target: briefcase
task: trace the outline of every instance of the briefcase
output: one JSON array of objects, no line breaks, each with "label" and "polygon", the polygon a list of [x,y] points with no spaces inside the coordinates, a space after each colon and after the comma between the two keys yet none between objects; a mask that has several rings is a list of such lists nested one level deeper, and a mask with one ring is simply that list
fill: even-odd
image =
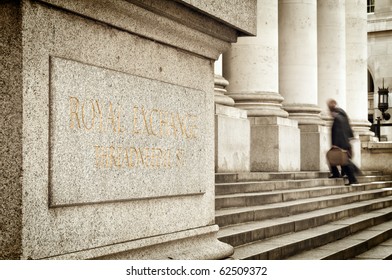
[{"label": "briefcase", "polygon": [[328,161],[331,166],[339,166],[337,165],[343,166],[347,165],[349,161],[349,158],[348,151],[340,148],[336,146],[334,146],[327,152],[326,156]]}]

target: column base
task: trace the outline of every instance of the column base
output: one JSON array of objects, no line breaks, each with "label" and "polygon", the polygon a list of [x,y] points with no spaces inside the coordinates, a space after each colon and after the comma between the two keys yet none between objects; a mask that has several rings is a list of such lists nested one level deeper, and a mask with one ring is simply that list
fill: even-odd
[{"label": "column base", "polygon": [[215,104],[219,104],[229,106],[234,106],[235,103],[234,100],[226,95],[227,92],[225,88],[226,88],[229,83],[226,79],[219,75],[215,75],[214,80],[214,100]]},{"label": "column base", "polygon": [[217,104],[215,106],[215,170],[217,173],[224,172],[235,172],[250,171],[250,163],[249,159],[250,153],[250,128],[249,121],[247,118],[247,111],[236,108]]},{"label": "column base", "polygon": [[298,123],[295,121],[287,118],[275,117],[253,117],[249,119],[251,123],[251,150],[250,157],[251,171],[300,171],[300,131],[298,128]]},{"label": "column base", "polygon": [[282,104],[283,98],[279,93],[275,92],[245,92],[235,93],[231,92],[227,95],[235,100],[235,107],[241,109],[246,110],[248,116],[253,117],[267,117],[272,116],[286,118],[288,117],[288,113],[282,108]]},{"label": "column base", "polygon": [[366,139],[372,138],[374,135],[374,131],[373,133],[370,129],[371,124],[369,121],[365,120],[355,120],[351,119],[351,125],[354,132],[356,139],[350,142],[352,147],[353,155],[352,161],[360,168],[362,167],[362,146],[361,142],[365,142],[369,140]]},{"label": "column base", "polygon": [[361,168],[361,157],[362,159],[361,150],[362,152],[361,142],[359,137],[356,137],[356,138],[350,141],[351,146],[353,155],[351,161],[359,168]]},{"label": "column base", "polygon": [[374,136],[374,132],[370,131],[371,123],[367,121],[363,121],[351,120],[351,124],[353,131],[361,137],[362,136]]},{"label": "column base", "polygon": [[326,152],[331,148],[330,141],[330,130],[328,127],[315,124],[308,125],[304,124],[305,125],[299,125],[301,132],[301,171],[328,171],[329,167],[326,158]]},{"label": "column base", "polygon": [[284,104],[283,107],[289,114],[289,118],[298,121],[299,125],[325,125],[325,121],[321,118],[320,112],[321,114],[321,110],[317,105],[311,104]]}]

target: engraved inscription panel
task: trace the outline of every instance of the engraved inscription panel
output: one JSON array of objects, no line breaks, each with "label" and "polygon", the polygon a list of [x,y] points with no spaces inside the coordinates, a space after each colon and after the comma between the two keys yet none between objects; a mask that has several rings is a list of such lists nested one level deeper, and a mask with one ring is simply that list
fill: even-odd
[{"label": "engraved inscription panel", "polygon": [[51,206],[120,201],[156,197],[204,193],[203,177],[207,173],[205,147],[207,138],[202,135],[206,128],[207,107],[206,92],[148,79],[56,57],[51,57],[50,70],[50,109],[49,193]]}]

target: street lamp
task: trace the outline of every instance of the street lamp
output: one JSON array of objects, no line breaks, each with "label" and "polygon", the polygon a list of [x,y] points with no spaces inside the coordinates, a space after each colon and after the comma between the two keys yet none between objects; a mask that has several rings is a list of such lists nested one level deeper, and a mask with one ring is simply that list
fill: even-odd
[{"label": "street lamp", "polygon": [[384,78],[383,81],[383,88],[378,88],[378,108],[382,113],[382,118],[377,116],[376,121],[377,119],[376,135],[380,141],[381,133],[381,119],[388,120],[391,118],[390,114],[385,112],[389,109],[388,97],[389,99],[389,89],[384,87]]},{"label": "street lamp", "polygon": [[388,110],[389,106],[388,99],[389,90],[388,88],[384,88],[384,79],[383,81],[383,88],[379,88],[378,93],[378,109],[382,112],[382,116],[384,120],[389,120],[391,116],[390,115],[389,113],[384,113]]}]

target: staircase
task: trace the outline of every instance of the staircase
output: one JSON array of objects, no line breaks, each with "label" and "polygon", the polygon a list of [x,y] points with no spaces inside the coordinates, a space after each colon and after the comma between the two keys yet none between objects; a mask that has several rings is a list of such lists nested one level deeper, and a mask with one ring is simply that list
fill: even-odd
[{"label": "staircase", "polygon": [[359,183],[345,187],[343,179],[328,179],[328,172],[303,172],[273,173],[251,172],[253,173],[216,174],[215,222],[221,227],[218,233],[218,239],[235,247],[233,259],[275,259],[279,260],[290,259],[314,260],[319,259],[392,259],[392,177],[378,172],[364,172],[362,176],[357,176]]}]

